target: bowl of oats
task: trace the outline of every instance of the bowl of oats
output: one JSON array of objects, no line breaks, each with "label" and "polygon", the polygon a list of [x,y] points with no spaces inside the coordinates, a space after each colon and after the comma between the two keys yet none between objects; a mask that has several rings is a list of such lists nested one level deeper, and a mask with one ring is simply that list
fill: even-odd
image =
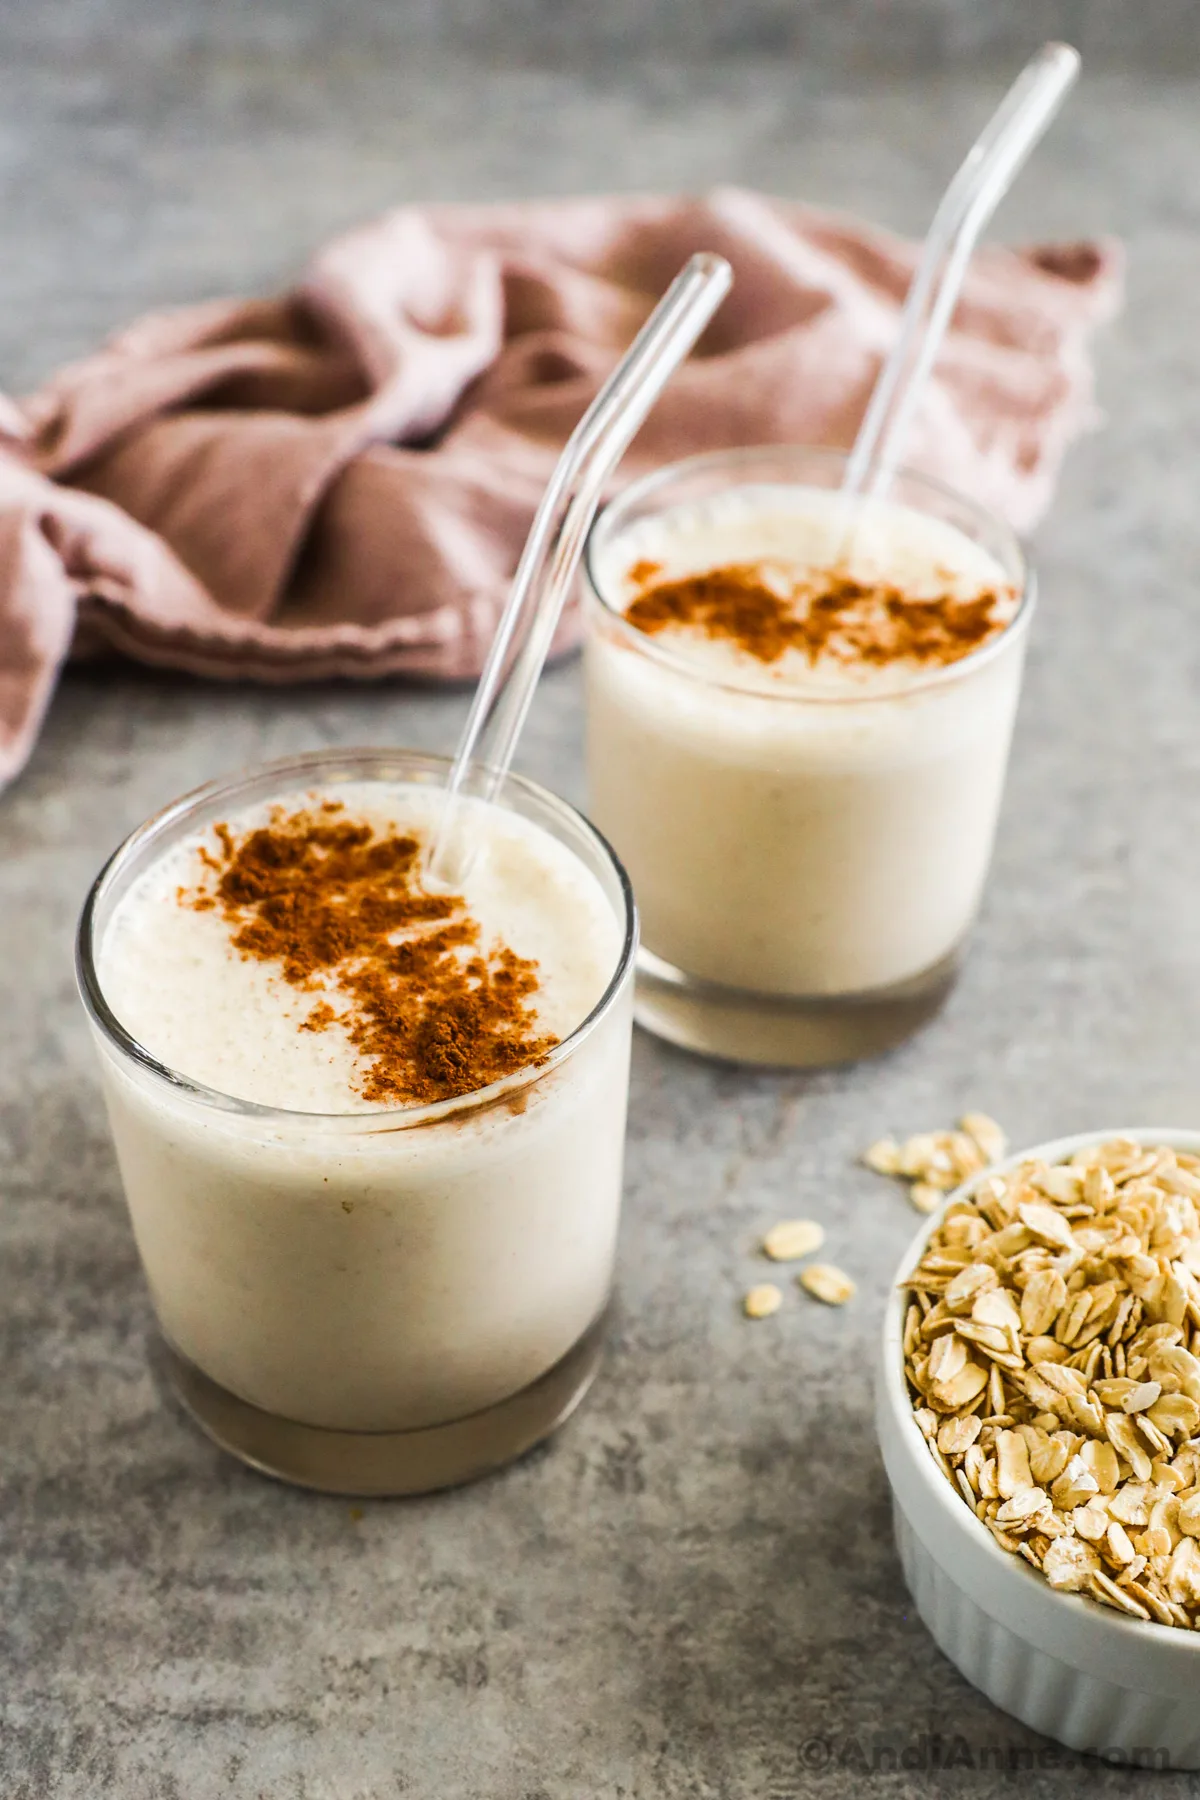
[{"label": "bowl of oats", "polygon": [[1060,1743],[1119,1762],[1200,1769],[1200,1132],[1129,1130],[1068,1138],[1037,1147],[970,1177],[924,1226],[904,1258],[885,1321],[876,1406],[880,1443],[893,1495],[896,1538],[907,1584],[921,1617],[958,1671],[1000,1707]]}]

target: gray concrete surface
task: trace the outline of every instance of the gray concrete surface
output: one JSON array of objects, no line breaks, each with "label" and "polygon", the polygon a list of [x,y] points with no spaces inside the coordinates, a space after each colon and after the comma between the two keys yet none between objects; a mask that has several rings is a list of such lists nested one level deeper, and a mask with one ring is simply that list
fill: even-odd
[{"label": "gray concrete surface", "polygon": [[[890,1541],[887,1493],[870,1426],[869,1371],[880,1301],[915,1220],[900,1195],[854,1166],[855,1153],[882,1129],[918,1129],[982,1104],[1024,1141],[1091,1126],[1200,1121],[1200,636],[1196,293],[1200,292],[1200,88],[1103,76],[1083,88],[1001,223],[1010,235],[1120,231],[1132,249],[1129,313],[1100,346],[1107,429],[1078,448],[1037,548],[1044,588],[994,875],[969,967],[943,1018],[902,1052],[853,1071],[806,1076],[718,1069],[641,1039],[636,1048],[619,1318],[608,1366],[587,1407],[550,1447],[481,1487],[425,1502],[351,1506],[279,1489],[225,1460],[161,1401],[146,1370],[147,1310],[71,979],[71,931],[89,876],[127,828],[180,789],[246,761],[322,743],[386,740],[449,747],[464,699],[391,687],[263,693],[130,673],[74,675],[64,683],[30,770],[0,802],[0,1019],[0,1794],[7,1800],[253,1800],[582,1800],[1008,1793],[1007,1757],[1036,1797],[1128,1794],[1129,1776],[1072,1765],[965,1687],[911,1613]],[[322,233],[394,199],[747,180],[918,229],[992,88],[972,75],[855,89],[780,62],[535,74],[282,45],[269,51],[15,50],[0,67],[0,382],[17,390],[143,306],[280,282]],[[762,1227],[792,1212],[820,1216],[861,1294],[842,1314],[793,1298],[774,1320],[751,1326],[737,1312]],[[548,677],[523,752],[527,769],[579,794],[579,686],[570,665]],[[1195,1793],[1198,1782],[1163,1776],[1139,1792]],[[930,1733],[952,1746],[953,1767],[937,1773]]]},{"label": "gray concrete surface", "polygon": [[1066,38],[1090,58],[1149,69],[1195,68],[1200,52],[1200,32],[1193,0],[604,0],[402,0],[217,0],[17,0],[0,0],[0,29],[9,43],[56,44],[64,50],[118,41],[157,44],[278,46],[370,43],[404,57],[444,48],[508,64],[569,65],[581,55],[630,59],[648,53],[688,56],[787,54],[845,67],[924,71],[934,64],[967,65],[998,55],[1019,62],[1041,39]]}]

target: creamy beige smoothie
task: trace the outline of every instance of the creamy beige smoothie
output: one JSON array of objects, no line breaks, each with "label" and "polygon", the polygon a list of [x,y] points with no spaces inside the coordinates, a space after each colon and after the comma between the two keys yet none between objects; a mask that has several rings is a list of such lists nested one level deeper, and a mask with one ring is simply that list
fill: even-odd
[{"label": "creamy beige smoothie", "polygon": [[936,969],[962,945],[979,904],[993,841],[1020,681],[1023,637],[1021,588],[992,552],[945,519],[890,500],[864,503],[848,536],[847,509],[836,491],[787,483],[726,481],[700,498],[650,509],[596,533],[592,547],[587,665],[590,812],[628,868],[638,900],[647,962],[680,977],[763,996],[832,999],[885,993]]},{"label": "creamy beige smoothie", "polygon": [[428,883],[423,868],[442,797],[427,781],[335,779],[282,785],[241,805],[216,795],[93,906],[95,986],[112,1018],[156,1066],[99,1030],[107,1103],[135,1233],[163,1331],[176,1352],[237,1399],[289,1421],[345,1433],[411,1432],[484,1413],[543,1377],[597,1324],[609,1294],[619,1209],[630,1024],[627,980],[631,916],[583,821],[559,833],[508,805],[468,803],[477,854],[456,895]]}]

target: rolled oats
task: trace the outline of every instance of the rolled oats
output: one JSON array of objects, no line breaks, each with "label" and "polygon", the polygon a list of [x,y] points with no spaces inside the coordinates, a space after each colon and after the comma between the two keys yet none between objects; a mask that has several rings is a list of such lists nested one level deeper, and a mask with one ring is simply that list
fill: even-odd
[{"label": "rolled oats", "polygon": [[1110,1561],[1120,1567],[1133,1563],[1136,1553],[1127,1533],[1121,1523],[1115,1519],[1109,1524],[1105,1537],[1105,1551]]},{"label": "rolled oats", "polygon": [[1006,1140],[1001,1127],[986,1114],[975,1112],[963,1116],[957,1129],[916,1133],[901,1143],[891,1136],[880,1139],[863,1153],[861,1161],[880,1175],[900,1177],[910,1183],[909,1198],[915,1209],[925,1214],[934,1211],[948,1193],[1004,1155]]},{"label": "rolled oats", "polygon": [[[849,1301],[856,1292],[856,1284],[842,1271],[831,1264],[811,1264],[800,1273],[796,1280],[814,1297],[831,1306],[839,1306]],[[956,1407],[946,1407],[942,1410],[956,1410]]]},{"label": "rolled oats", "polygon": [[1064,1535],[1054,1540],[1047,1549],[1042,1565],[1042,1570],[1051,1586],[1062,1591],[1079,1591],[1086,1588],[1090,1576],[1101,1572],[1100,1557],[1091,1545],[1076,1538]]},{"label": "rolled oats", "polygon": [[914,1181],[909,1190],[909,1201],[919,1213],[928,1214],[934,1211],[944,1198],[943,1190],[925,1181]]},{"label": "rolled oats", "polygon": [[1138,1601],[1128,1590],[1123,1588],[1102,1572],[1097,1571],[1089,1578],[1087,1590],[1093,1597],[1115,1608],[1148,1621],[1151,1616],[1149,1609]]},{"label": "rolled oats", "polygon": [[873,1144],[863,1153],[862,1160],[865,1165],[876,1173],[887,1176],[899,1174],[900,1148],[895,1139],[889,1137],[879,1140]]},{"label": "rolled oats", "polygon": [[931,1132],[873,1147],[865,1159],[872,1168],[905,1177],[917,1208],[936,1206],[944,1190],[975,1174],[970,1193],[951,1202],[905,1284],[911,1293],[904,1329],[905,1367],[916,1413],[936,1463],[1004,1550],[1023,1557],[1054,1589],[1082,1594],[1143,1621],[1200,1630],[1200,1158],[1116,1139],[1088,1146],[1056,1166],[1029,1159],[1003,1175],[981,1172],[1003,1152],[1003,1133],[984,1115],[969,1114],[958,1132]]},{"label": "rolled oats", "polygon": [[[970,1413],[946,1420],[940,1427],[937,1434],[938,1448],[947,1456],[963,1453],[974,1443],[982,1428],[982,1423],[977,1414]],[[1196,1535],[1200,1535],[1200,1523],[1198,1523]]]},{"label": "rolled oats", "polygon": [[763,1283],[752,1288],[744,1295],[743,1310],[748,1319],[761,1319],[769,1316],[778,1311],[782,1303],[782,1292],[775,1284]]},{"label": "rolled oats", "polygon": [[824,1228],[814,1220],[783,1220],[770,1229],[764,1236],[762,1247],[767,1257],[775,1261],[791,1261],[800,1259],[811,1254],[821,1247],[825,1237]]},{"label": "rolled oats", "polygon": [[1078,1537],[1091,1543],[1097,1543],[1103,1540],[1107,1533],[1109,1521],[1104,1507],[1090,1501],[1083,1506],[1075,1508],[1072,1514],[1072,1524]]},{"label": "rolled oats", "polygon": [[1177,1503],[1176,1521],[1180,1533],[1194,1539],[1200,1538],[1200,1494],[1194,1494]]},{"label": "rolled oats", "polygon": [[972,1112],[963,1116],[959,1122],[962,1130],[974,1141],[987,1164],[996,1163],[1002,1159],[1008,1146],[1005,1132],[993,1118],[983,1112]]},{"label": "rolled oats", "polygon": [[1033,1489],[1039,1491],[1034,1484],[1030,1468],[1028,1447],[1023,1437],[1014,1430],[1001,1430],[996,1437],[997,1473],[999,1492],[1003,1498],[1010,1498],[1022,1489]]},{"label": "rolled oats", "polygon": [[1056,1506],[1065,1510],[1072,1510],[1076,1507],[1086,1505],[1099,1491],[1098,1482],[1080,1456],[1070,1458],[1062,1472],[1051,1484],[1051,1494]]},{"label": "rolled oats", "polygon": [[1028,1485],[1017,1489],[1013,1495],[1002,1503],[995,1515],[995,1521],[1003,1527],[1024,1527],[1051,1509],[1050,1497],[1038,1486]]}]

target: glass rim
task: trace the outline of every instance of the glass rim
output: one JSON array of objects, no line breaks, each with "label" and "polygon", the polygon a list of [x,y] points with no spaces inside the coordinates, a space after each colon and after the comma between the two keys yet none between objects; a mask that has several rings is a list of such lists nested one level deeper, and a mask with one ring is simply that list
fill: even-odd
[{"label": "glass rim", "polygon": [[75,974],[86,1013],[107,1044],[173,1092],[218,1111],[261,1122],[276,1120],[350,1134],[408,1129],[491,1108],[539,1080],[568,1060],[611,1010],[630,977],[638,945],[638,914],[629,875],[607,839],[578,808],[529,778],[510,771],[505,777],[499,795],[516,788],[588,839],[615,875],[623,909],[623,935],[615,966],[599,999],[581,1022],[544,1057],[483,1088],[432,1103],[331,1112],[289,1108],[247,1100],[180,1073],[154,1055],[122,1023],[104,995],[96,964],[98,906],[135,853],[215,799],[236,796],[268,777],[300,776],[331,768],[344,778],[366,777],[369,770],[391,761],[445,771],[452,765],[450,756],[415,749],[355,747],[343,750],[323,749],[268,761],[204,783],[167,804],[130,832],[107,858],[90,887],[80,915],[75,944]]},{"label": "glass rim", "polygon": [[624,514],[633,506],[683,474],[723,467],[750,467],[766,458],[803,458],[833,466],[846,464],[850,452],[826,446],[786,444],[741,446],[703,452],[667,463],[623,487],[599,512],[584,543],[583,566],[588,594],[622,635],[629,647],[703,687],[785,705],[853,707],[887,703],[951,684],[984,665],[1026,632],[1036,606],[1037,586],[1035,569],[1015,530],[987,506],[937,478],[904,465],[897,470],[893,481],[922,487],[963,508],[1000,532],[1019,572],[1020,594],[1017,610],[998,635],[964,657],[923,674],[899,689],[873,693],[801,693],[713,675],[633,625],[610,597],[603,592],[595,567],[595,546],[620,528]]}]

